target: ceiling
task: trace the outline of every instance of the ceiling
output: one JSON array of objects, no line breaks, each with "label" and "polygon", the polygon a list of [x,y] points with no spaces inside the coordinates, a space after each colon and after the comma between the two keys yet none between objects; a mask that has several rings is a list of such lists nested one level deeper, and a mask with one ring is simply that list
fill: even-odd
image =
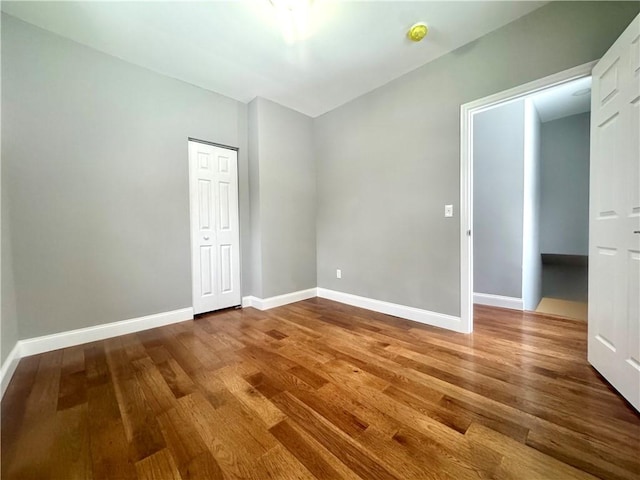
[{"label": "ceiling", "polygon": [[538,112],[541,122],[546,122],[569,116],[591,111],[591,97],[590,92],[579,96],[573,96],[575,92],[590,90],[592,81],[591,77],[586,77],[580,79],[547,89],[530,97],[534,104]]},{"label": "ceiling", "polygon": [[[101,51],[158,72],[245,102],[261,96],[313,117],[320,115],[496,29],[538,8],[548,2],[510,1],[433,2],[345,1],[314,0],[309,7],[294,14],[274,6],[281,2],[291,4],[302,0],[238,0],[226,2],[2,2],[2,11],[25,21]],[[406,37],[407,29],[418,20],[426,22],[431,30],[422,43],[412,43]]]}]

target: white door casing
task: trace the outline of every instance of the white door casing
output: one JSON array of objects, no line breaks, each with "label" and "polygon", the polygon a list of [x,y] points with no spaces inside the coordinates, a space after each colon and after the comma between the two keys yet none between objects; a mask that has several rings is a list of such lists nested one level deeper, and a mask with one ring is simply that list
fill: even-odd
[{"label": "white door casing", "polygon": [[595,66],[592,73],[591,151],[590,172],[588,360],[636,409],[640,411],[640,232],[640,98],[640,14]]},{"label": "white door casing", "polygon": [[194,310],[196,314],[239,305],[241,301],[240,282],[238,191],[237,160],[237,151],[191,140],[189,140],[189,173],[193,304]]}]

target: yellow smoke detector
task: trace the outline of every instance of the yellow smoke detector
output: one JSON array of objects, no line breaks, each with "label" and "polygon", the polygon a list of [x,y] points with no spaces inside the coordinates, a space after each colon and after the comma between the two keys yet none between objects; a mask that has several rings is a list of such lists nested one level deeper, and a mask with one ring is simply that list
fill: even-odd
[{"label": "yellow smoke detector", "polygon": [[428,33],[428,28],[426,24],[421,22],[415,24],[411,27],[407,33],[408,38],[412,41],[417,42],[421,41]]}]

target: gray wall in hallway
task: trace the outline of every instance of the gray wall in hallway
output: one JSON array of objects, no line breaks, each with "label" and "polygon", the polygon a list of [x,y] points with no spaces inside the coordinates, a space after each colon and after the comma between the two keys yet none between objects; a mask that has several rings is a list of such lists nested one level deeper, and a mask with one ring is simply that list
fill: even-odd
[{"label": "gray wall in hallway", "polygon": [[522,298],[523,253],[524,147],[525,134],[524,130],[525,112],[524,100],[520,100],[474,115],[473,136],[473,206],[474,292],[518,298]]},{"label": "gray wall in hallway", "polygon": [[[451,315],[460,314],[459,139],[460,105],[464,103],[600,58],[639,11],[638,2],[553,2],[524,17],[401,77],[314,120],[318,184],[318,286]],[[454,204],[456,215],[453,219],[443,217],[443,205]],[[342,280],[335,278],[335,268],[342,268]]]},{"label": "gray wall in hallway", "polygon": [[250,165],[252,193],[252,215],[254,247],[253,251],[260,259],[254,279],[259,277],[258,284],[253,285],[255,296],[265,298],[316,287],[316,231],[315,226],[316,204],[316,183],[313,147],[312,118],[262,98],[257,98],[249,104],[250,142]]},{"label": "gray wall in hallway", "polygon": [[3,194],[7,188],[19,333],[21,339],[117,321],[191,306],[187,137],[193,137],[239,147],[240,201],[244,279],[249,278],[250,263],[247,137],[247,105],[231,99],[152,72],[62,38],[3,14],[2,39]]},{"label": "gray wall in hallway", "polygon": [[590,148],[590,112],[543,123],[541,131],[542,186],[541,213],[541,249],[543,253],[578,255],[588,255],[589,162]]}]

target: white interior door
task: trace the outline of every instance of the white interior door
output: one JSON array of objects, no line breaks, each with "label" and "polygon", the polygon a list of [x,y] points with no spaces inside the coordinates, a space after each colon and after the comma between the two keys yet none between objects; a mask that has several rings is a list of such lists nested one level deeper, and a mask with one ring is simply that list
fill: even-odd
[{"label": "white interior door", "polygon": [[190,205],[191,222],[193,307],[196,314],[241,304],[240,279],[237,152],[233,150],[189,140]]},{"label": "white interior door", "polygon": [[588,360],[636,409],[640,410],[640,232],[640,76],[640,14],[593,69],[591,130],[589,280]]}]

